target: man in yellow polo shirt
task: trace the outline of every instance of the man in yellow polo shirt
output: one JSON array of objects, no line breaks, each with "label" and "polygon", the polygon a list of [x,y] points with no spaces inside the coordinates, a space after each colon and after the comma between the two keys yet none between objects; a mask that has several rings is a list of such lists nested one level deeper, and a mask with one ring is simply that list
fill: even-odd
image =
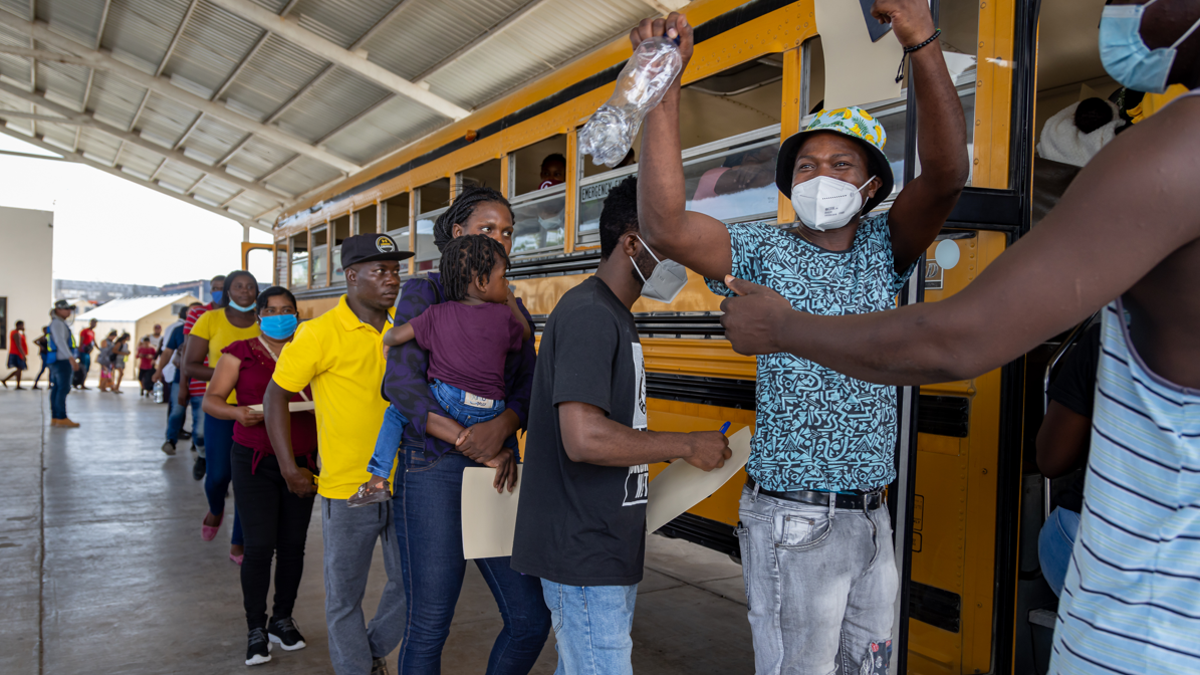
[{"label": "man in yellow polo shirt", "polygon": [[[347,499],[370,477],[367,468],[388,403],[380,396],[385,363],[382,351],[382,333],[389,325],[400,286],[400,262],[414,254],[403,251],[388,234],[355,235],[341,242],[347,289],[335,308],[301,326],[293,342],[284,348],[264,397],[265,424],[289,490],[300,496],[321,494],[327,622],[331,661],[337,675],[387,675],[385,657],[398,646],[407,623],[400,559],[390,501],[363,508],[348,508]],[[289,400],[311,383],[318,429],[319,483],[307,469],[297,468],[291,450]],[[365,627],[362,603],[376,540],[382,540],[384,565],[389,579],[371,624]]]}]

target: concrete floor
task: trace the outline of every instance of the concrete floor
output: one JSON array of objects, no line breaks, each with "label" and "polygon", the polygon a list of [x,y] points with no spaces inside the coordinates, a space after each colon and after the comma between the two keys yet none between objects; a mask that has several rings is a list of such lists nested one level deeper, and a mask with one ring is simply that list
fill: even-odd
[{"label": "concrete floor", "polygon": [[[201,484],[190,477],[193,455],[185,441],[174,458],[159,452],[167,409],[138,397],[135,382],[122,397],[90,390],[69,395],[69,416],[84,426],[74,430],[50,429],[47,392],[0,390],[0,609],[0,674],[19,675],[50,673],[227,673],[244,671],[245,635],[237,567],[227,559],[228,526],[213,543],[200,540],[199,525],[206,508]],[[752,674],[753,658],[740,567],[724,556],[685,542],[651,535],[634,626],[634,669],[639,673]],[[324,623],[320,516],[314,517],[307,542],[307,568],[294,614],[310,646],[293,654],[276,650],[270,663],[254,668],[255,673],[330,673]],[[443,660],[445,674],[481,673],[501,622],[492,597],[474,566],[470,566]],[[364,607],[371,616],[384,581],[378,550]],[[533,673],[553,674],[556,658],[552,635]]]}]

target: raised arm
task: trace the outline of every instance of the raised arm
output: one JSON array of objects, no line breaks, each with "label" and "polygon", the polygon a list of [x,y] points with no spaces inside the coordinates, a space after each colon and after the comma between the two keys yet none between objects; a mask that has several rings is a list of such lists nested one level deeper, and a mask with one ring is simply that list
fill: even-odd
[{"label": "raised arm", "polygon": [[[896,272],[904,272],[933,242],[956,203],[969,175],[969,164],[964,113],[954,85],[950,78],[938,39],[909,55],[909,83],[914,87],[917,106],[917,143],[921,174],[903,188],[890,211],[889,222]],[[904,47],[911,47],[923,43],[934,34],[935,28],[926,0],[876,0],[872,15],[891,22],[896,37]]]},{"label": "raised arm", "polygon": [[[883,384],[912,385],[971,378],[1009,362],[1050,337],[1073,326],[1131,288],[1160,263],[1184,247],[1200,246],[1200,217],[1194,205],[1194,182],[1200,150],[1200,127],[1193,122],[1200,113],[1200,98],[1178,101],[1110,143],[1078,174],[1056,208],[1033,230],[980,274],[977,280],[952,297],[936,303],[923,303],[885,312],[853,316],[815,316],[792,311],[786,301],[769,289],[734,280],[735,289],[748,295],[724,301],[722,323],[736,350],[742,353],[789,352],[860,379]],[[1161,354],[1146,353],[1152,369]],[[1194,369],[1186,364],[1170,364],[1177,369]]]},{"label": "raised arm", "polygon": [[562,430],[564,450],[571,461],[613,467],[625,467],[682,459],[706,471],[721,467],[731,455],[727,437],[717,431],[703,431],[684,433],[642,431],[633,429],[609,418],[601,408],[586,403],[569,401],[558,404],[559,425]]},{"label": "raised arm", "polygon": [[[680,263],[706,277],[720,279],[731,272],[732,258],[728,231],[723,223],[707,215],[687,211],[679,126],[679,110],[681,94],[681,76],[675,80],[659,104],[645,117],[638,180],[638,214],[640,233],[645,242],[659,255]],[[642,40],[655,36],[681,37],[679,47],[685,71],[693,50],[693,31],[682,14],[673,13],[666,19],[645,20],[631,32],[630,39],[635,48]]]}]

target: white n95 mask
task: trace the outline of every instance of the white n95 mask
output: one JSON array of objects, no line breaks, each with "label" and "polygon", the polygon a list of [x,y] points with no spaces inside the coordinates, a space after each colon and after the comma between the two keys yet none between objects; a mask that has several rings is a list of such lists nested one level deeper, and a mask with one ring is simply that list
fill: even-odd
[{"label": "white n95 mask", "polygon": [[648,279],[643,275],[635,260],[631,257],[630,259],[639,276],[644,281],[640,296],[670,304],[678,295],[687,283],[686,267],[672,260],[660,260],[645,242],[638,236],[639,240],[658,264]]},{"label": "white n95 mask", "polygon": [[837,179],[825,176],[818,177],[796,185],[792,189],[792,203],[798,218],[805,225],[815,230],[825,231],[844,227],[862,209],[863,202],[861,191],[874,180],[874,176],[860,187]]}]

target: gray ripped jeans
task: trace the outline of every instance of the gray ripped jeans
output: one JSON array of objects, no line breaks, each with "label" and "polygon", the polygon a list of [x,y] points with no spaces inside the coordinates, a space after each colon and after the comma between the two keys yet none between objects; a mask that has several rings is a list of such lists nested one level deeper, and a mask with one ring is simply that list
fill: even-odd
[{"label": "gray ripped jeans", "polygon": [[802,504],[757,494],[747,486],[740,499],[740,524],[738,531],[754,646],[756,675],[877,675],[887,673],[898,579],[894,556],[889,516],[886,506],[868,512]]}]

